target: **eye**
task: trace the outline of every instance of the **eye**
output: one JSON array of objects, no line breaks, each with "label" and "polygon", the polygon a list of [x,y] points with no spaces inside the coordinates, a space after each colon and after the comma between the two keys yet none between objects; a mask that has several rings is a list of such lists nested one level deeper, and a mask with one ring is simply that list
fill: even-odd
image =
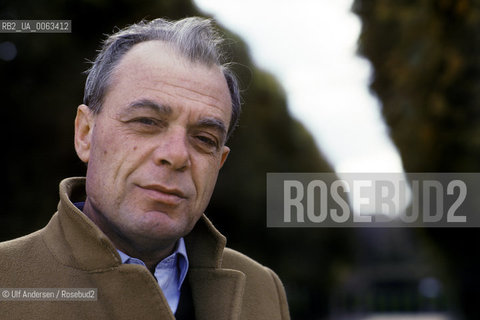
[{"label": "eye", "polygon": [[142,117],[141,118],[137,118],[131,121],[143,124],[148,125],[154,126],[158,124],[158,121],[154,119],[150,118]]},{"label": "eye", "polygon": [[201,135],[197,135],[196,138],[198,140],[203,144],[207,145],[208,146],[216,149],[218,145],[216,141],[216,140],[213,139],[207,136]]},{"label": "eye", "polygon": [[152,134],[157,133],[163,130],[168,126],[167,122],[161,119],[149,116],[139,116],[133,117],[125,122],[129,127],[129,128],[135,132],[148,134]]}]

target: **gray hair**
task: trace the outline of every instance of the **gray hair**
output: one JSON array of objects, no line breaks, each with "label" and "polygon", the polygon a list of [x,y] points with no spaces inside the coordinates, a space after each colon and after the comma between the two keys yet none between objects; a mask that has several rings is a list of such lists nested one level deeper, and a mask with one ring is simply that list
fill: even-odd
[{"label": "gray hair", "polygon": [[191,17],[176,21],[170,21],[163,19],[156,19],[149,22],[143,21],[132,25],[111,35],[104,41],[100,50],[90,69],[86,71],[88,75],[86,81],[83,102],[96,114],[101,111],[104,97],[111,83],[114,70],[123,56],[136,44],[146,41],[155,40],[165,41],[171,45],[190,61],[202,63],[208,66],[220,66],[228,86],[232,103],[232,113],[226,139],[230,137],[237,124],[241,109],[240,91],[237,79],[230,68],[230,64],[223,61],[225,57],[220,45],[223,41],[214,28],[211,20],[195,17]]}]

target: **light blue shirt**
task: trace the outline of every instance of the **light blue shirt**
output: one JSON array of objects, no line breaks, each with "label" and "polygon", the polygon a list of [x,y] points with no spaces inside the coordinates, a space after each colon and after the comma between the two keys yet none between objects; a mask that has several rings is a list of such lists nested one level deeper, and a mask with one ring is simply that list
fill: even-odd
[{"label": "light blue shirt", "polygon": [[[155,268],[154,275],[174,315],[176,311],[179,303],[181,287],[185,279],[189,267],[189,263],[186,251],[184,239],[180,238],[177,242],[174,252],[169,256],[159,262]],[[133,258],[124,253],[119,250],[117,250],[121,258],[123,264],[136,264],[146,266],[144,262],[136,258]]]}]

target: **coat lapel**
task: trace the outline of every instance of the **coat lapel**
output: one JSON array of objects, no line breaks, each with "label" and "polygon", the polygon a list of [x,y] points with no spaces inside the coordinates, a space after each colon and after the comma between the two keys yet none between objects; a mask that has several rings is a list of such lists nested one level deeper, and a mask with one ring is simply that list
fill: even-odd
[{"label": "coat lapel", "polygon": [[242,300],[245,283],[245,275],[240,271],[224,269],[211,269],[207,268],[203,269],[193,268],[189,271],[189,281],[191,285],[196,318],[198,320],[216,319],[217,320],[235,320],[239,319],[242,304]]},{"label": "coat lapel", "polygon": [[197,223],[195,227],[189,235],[185,238],[188,255],[190,261],[189,278],[189,282],[191,286],[196,318],[198,320],[210,319],[227,320],[234,320],[239,319],[242,305],[245,282],[245,275],[240,271],[222,268],[223,253],[226,243],[225,237],[219,233],[207,218],[204,215]]}]

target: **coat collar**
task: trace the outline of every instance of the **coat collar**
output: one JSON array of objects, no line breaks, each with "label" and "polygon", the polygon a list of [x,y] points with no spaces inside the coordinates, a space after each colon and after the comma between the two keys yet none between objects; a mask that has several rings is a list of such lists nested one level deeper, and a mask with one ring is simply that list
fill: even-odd
[{"label": "coat collar", "polygon": [[[185,239],[190,265],[188,278],[191,286],[197,320],[211,319],[211,315],[215,315],[215,319],[222,320],[232,320],[239,319],[245,282],[245,276],[241,271],[226,269],[222,269],[222,260],[226,239],[213,225],[204,214],[192,231]],[[95,224],[74,205],[75,202],[85,201],[85,178],[67,178],[60,183],[60,200],[57,213],[53,216],[43,233],[44,242],[58,261],[64,265],[89,272],[102,272],[117,269],[121,264],[121,259],[116,249],[112,243]]]},{"label": "coat collar", "polygon": [[[122,263],[114,245],[96,225],[73,204],[77,202],[85,201],[85,178],[67,178],[60,183],[60,201],[58,205],[58,211],[47,226],[49,232],[45,232],[45,240],[48,246],[57,258],[61,259],[63,264],[80,269],[91,271],[115,267]],[[185,238],[188,255],[192,268],[221,268],[223,251],[226,244],[226,239],[213,225],[204,214],[194,228]],[[60,236],[66,241],[58,241]]]},{"label": "coat collar", "polygon": [[51,219],[44,233],[44,240],[48,248],[59,262],[67,266],[86,271],[90,271],[94,272],[112,268],[121,265],[121,259],[114,246],[111,242],[95,224],[74,205],[75,202],[85,201],[85,178],[69,178],[62,181],[59,188],[60,194],[60,200],[58,206],[58,210]]}]

